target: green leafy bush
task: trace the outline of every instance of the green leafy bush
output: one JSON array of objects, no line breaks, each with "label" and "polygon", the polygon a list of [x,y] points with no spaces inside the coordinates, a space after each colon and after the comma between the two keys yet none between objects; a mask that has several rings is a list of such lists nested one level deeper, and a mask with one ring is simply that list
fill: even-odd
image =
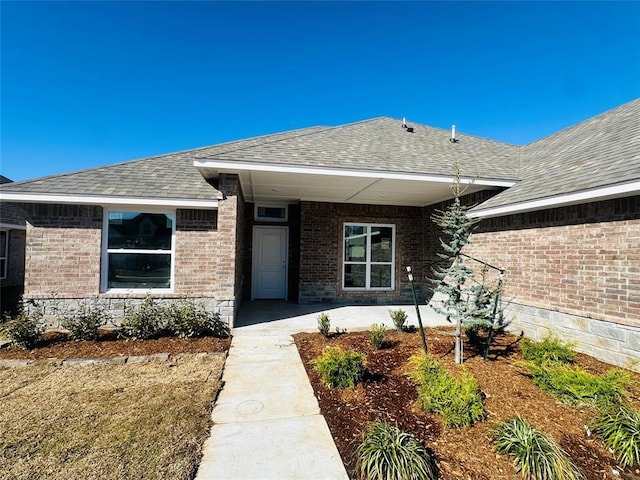
[{"label": "green leafy bush", "polygon": [[585,480],[584,476],[566,453],[555,441],[544,433],[536,429],[524,418],[517,416],[500,423],[495,430],[496,443],[495,448],[499,453],[506,454],[514,457],[514,465],[517,473],[521,473],[523,478],[530,480]]},{"label": "green leafy bush", "polygon": [[313,364],[322,377],[327,384],[334,388],[342,389],[355,386],[363,377],[365,356],[357,352],[350,350],[345,350],[339,347],[325,347],[322,354],[313,360]]},{"label": "green leafy bush", "polygon": [[25,308],[21,306],[18,314],[13,318],[5,316],[1,327],[2,333],[9,337],[15,344],[25,349],[29,349],[35,346],[41,338],[45,330],[44,313],[40,307],[35,307],[29,313]]},{"label": "green leafy bush", "polygon": [[563,342],[556,337],[549,335],[542,342],[538,343],[524,337],[519,345],[524,359],[533,362],[538,365],[542,365],[546,363],[555,363],[564,364],[571,363],[575,360],[576,354],[571,348],[575,346],[575,343]]},{"label": "green leafy bush", "polygon": [[386,334],[386,329],[384,325],[380,324],[381,325],[372,324],[369,331],[369,338],[374,349],[378,350],[382,348],[384,343],[384,339]]},{"label": "green leafy bush", "polygon": [[393,322],[396,329],[401,332],[405,330],[408,316],[404,310],[400,308],[396,310],[389,310],[389,314]]},{"label": "green leafy bush", "polygon": [[424,355],[416,355],[410,358],[410,377],[418,386],[418,397],[423,409],[428,412],[440,413],[443,417],[443,423],[449,427],[458,427],[469,426],[484,419],[485,415],[482,394],[474,377],[463,368],[458,379],[441,367],[433,357]]},{"label": "green leafy bush", "polygon": [[531,362],[523,363],[532,376],[533,383],[565,403],[573,405],[587,404],[602,407],[619,404],[625,402],[628,396],[626,388],[630,381],[630,374],[617,369],[613,369],[602,375],[593,375],[581,368],[560,364],[545,364],[541,365]]},{"label": "green leafy bush", "polygon": [[369,423],[362,437],[362,441],[356,451],[361,478],[368,480],[433,480],[437,478],[437,469],[425,446],[413,436],[386,422],[379,421]]},{"label": "green leafy bush", "polygon": [[227,325],[220,319],[220,315],[216,313],[208,312],[203,305],[197,303],[191,299],[183,299],[172,304],[164,310],[163,314],[166,318],[168,327],[172,333],[182,338],[191,338],[212,335],[220,337],[226,337],[230,334]]},{"label": "green leafy bush", "polygon": [[78,312],[64,316],[61,323],[63,327],[68,330],[71,338],[78,340],[95,340],[97,337],[98,329],[110,319],[110,315],[104,307],[97,304],[81,306]]},{"label": "green leafy bush", "polygon": [[330,334],[330,320],[327,314],[325,313],[321,313],[317,318],[317,323],[319,332],[325,337],[328,338]]},{"label": "green leafy bush", "polygon": [[594,424],[593,432],[602,438],[606,446],[614,452],[619,462],[622,467],[627,467],[635,464],[640,466],[640,414],[627,405],[617,405],[602,410]]},{"label": "green leafy bush", "polygon": [[121,333],[126,337],[132,339],[148,339],[158,334],[166,326],[166,310],[156,304],[150,296],[147,296],[138,307],[126,308],[125,313],[121,328]]}]

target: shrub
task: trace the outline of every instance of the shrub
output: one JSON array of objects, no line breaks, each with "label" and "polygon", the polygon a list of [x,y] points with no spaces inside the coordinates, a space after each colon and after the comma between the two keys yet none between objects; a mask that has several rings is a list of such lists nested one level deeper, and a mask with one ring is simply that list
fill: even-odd
[{"label": "shrub", "polygon": [[82,305],[76,314],[66,315],[62,320],[62,326],[69,331],[70,337],[77,340],[96,340],[99,327],[103,325],[111,317],[104,307],[95,304],[93,305]]},{"label": "shrub", "polygon": [[45,330],[44,313],[40,307],[34,308],[31,312],[27,312],[21,305],[18,314],[13,319],[5,315],[1,328],[2,332],[9,337],[9,339],[22,348],[27,349],[34,347],[41,338]]},{"label": "shrub", "polygon": [[538,365],[549,363],[556,363],[563,364],[572,363],[576,356],[575,352],[570,349],[576,344],[568,342],[563,342],[556,337],[549,335],[539,343],[534,342],[526,338],[522,339],[520,346],[521,351],[524,359],[533,362]]},{"label": "shrub", "polygon": [[474,377],[463,369],[458,379],[450,374],[431,356],[416,355],[410,358],[410,377],[418,384],[418,397],[423,409],[428,412],[440,413],[443,417],[443,423],[449,427],[458,427],[469,426],[484,419],[485,414],[484,410],[482,394]]},{"label": "shrub", "polygon": [[396,329],[401,332],[406,328],[406,324],[408,316],[404,310],[400,308],[396,310],[389,310],[389,314],[393,322]]},{"label": "shrub", "polygon": [[618,404],[625,401],[628,395],[626,388],[630,381],[629,374],[617,369],[613,369],[602,375],[593,375],[579,367],[572,367],[567,365],[557,364],[538,365],[528,361],[525,365],[532,375],[534,384],[538,386],[563,402],[572,405],[588,404],[600,407],[605,407],[612,404]]},{"label": "shrub", "polygon": [[370,328],[369,334],[369,338],[373,347],[377,350],[381,349],[384,343],[384,339],[386,334],[386,329],[384,325],[372,324]]},{"label": "shrub", "polygon": [[640,466],[640,414],[629,406],[625,405],[618,405],[603,409],[594,424],[594,433],[601,437],[607,447],[613,451],[622,467],[627,467],[635,464]]},{"label": "shrub", "polygon": [[500,423],[495,430],[496,444],[495,449],[500,453],[509,455],[514,457],[515,470],[528,480],[585,480],[584,476],[563,449],[551,438],[542,432],[537,430],[524,418],[517,416]]},{"label": "shrub", "polygon": [[148,295],[138,307],[130,308],[126,309],[124,318],[122,324],[121,331],[124,336],[131,339],[147,339],[156,335],[165,327],[166,309],[162,308],[154,302]]},{"label": "shrub", "polygon": [[313,360],[313,364],[322,377],[327,384],[334,388],[342,389],[355,386],[363,377],[365,356],[357,352],[350,350],[345,350],[339,347],[326,347],[321,355]]},{"label": "shrub", "polygon": [[356,454],[360,471],[360,478],[368,480],[431,480],[437,478],[437,469],[425,446],[410,434],[402,431],[398,428],[382,421],[370,422],[362,436],[362,441],[356,450]]},{"label": "shrub", "polygon": [[167,320],[167,324],[172,333],[182,338],[191,338],[212,335],[220,337],[226,337],[230,334],[227,325],[220,320],[220,314],[209,312],[205,309],[204,305],[198,304],[191,299],[183,299],[178,302],[172,304],[163,312]]},{"label": "shrub", "polygon": [[325,337],[328,338],[330,334],[330,320],[327,314],[325,313],[321,313],[317,318],[318,329],[321,334]]}]

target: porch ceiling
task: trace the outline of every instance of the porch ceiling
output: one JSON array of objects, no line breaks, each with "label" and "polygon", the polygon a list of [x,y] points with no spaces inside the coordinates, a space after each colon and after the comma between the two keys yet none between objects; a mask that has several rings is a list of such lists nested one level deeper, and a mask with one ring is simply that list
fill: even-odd
[{"label": "porch ceiling", "polygon": [[[209,162],[194,162],[206,179],[217,178],[220,173],[231,173],[238,174],[246,201],[277,204],[304,201],[410,206],[424,206],[442,201],[452,197],[451,187],[453,177],[443,176],[399,173],[376,171],[360,171],[312,168],[275,168],[271,165],[267,166],[251,165],[214,165]],[[514,183],[491,179],[461,179],[470,185],[467,194],[490,188],[504,186],[510,186]]]}]

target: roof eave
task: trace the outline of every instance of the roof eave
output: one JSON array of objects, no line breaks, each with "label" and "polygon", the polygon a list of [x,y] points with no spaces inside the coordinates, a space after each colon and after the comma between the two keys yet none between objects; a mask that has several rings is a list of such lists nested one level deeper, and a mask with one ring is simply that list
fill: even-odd
[{"label": "roof eave", "polygon": [[0,200],[5,201],[25,203],[58,204],[95,205],[131,206],[152,207],[181,208],[218,209],[218,199],[196,199],[162,198],[130,197],[90,195],[66,195],[31,193],[0,192]]},{"label": "roof eave", "polygon": [[482,204],[469,212],[469,217],[474,218],[490,218],[560,207],[587,203],[617,198],[632,196],[640,194],[640,180],[634,180],[634,181],[574,192],[568,194],[558,195],[550,197],[540,198],[528,201],[486,208],[482,208]]}]

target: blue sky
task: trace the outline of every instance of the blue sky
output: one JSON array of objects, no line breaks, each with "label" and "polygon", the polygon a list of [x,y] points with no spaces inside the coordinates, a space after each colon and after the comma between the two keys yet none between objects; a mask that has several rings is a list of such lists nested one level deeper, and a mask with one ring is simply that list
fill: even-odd
[{"label": "blue sky", "polygon": [[640,96],[640,2],[257,2],[1,2],[1,126],[0,173],[16,181],[313,125],[336,125],[384,115],[444,128],[457,124],[457,131],[523,145]]}]

